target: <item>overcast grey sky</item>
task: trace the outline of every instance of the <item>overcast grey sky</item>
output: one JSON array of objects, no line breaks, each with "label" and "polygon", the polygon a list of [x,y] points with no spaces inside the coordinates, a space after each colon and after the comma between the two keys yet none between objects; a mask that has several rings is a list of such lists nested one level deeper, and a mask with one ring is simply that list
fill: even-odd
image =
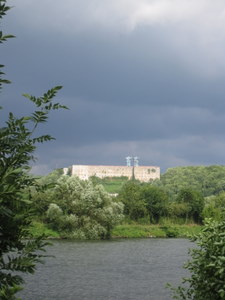
[{"label": "overcast grey sky", "polygon": [[164,173],[168,167],[196,165],[225,164],[225,0],[219,0],[95,0],[47,0],[43,1],[29,0],[12,1],[7,2],[14,7],[1,22],[5,33],[12,33],[18,37],[1,45],[1,63],[5,65],[5,71],[12,84],[4,87],[1,93],[1,104],[5,108],[0,114],[5,114],[10,110],[19,114],[28,112],[30,106],[21,95],[27,92],[39,97],[48,89],[56,85],[63,85],[63,89],[59,92],[57,99],[69,107],[70,111],[60,111],[51,116],[48,124],[43,127],[43,133],[51,133],[57,140],[40,146],[36,153],[38,159],[33,168],[34,173],[44,174],[56,168],[77,164],[92,164],[121,165],[125,164],[125,157],[129,155],[139,155],[141,165],[159,165]]}]

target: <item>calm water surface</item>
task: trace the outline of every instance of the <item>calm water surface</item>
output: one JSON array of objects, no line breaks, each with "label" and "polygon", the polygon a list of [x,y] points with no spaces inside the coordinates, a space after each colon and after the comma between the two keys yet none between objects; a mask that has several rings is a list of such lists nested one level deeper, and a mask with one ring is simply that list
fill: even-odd
[{"label": "calm water surface", "polygon": [[188,256],[188,248],[193,245],[186,239],[123,239],[121,240],[89,242],[59,241],[54,242],[52,246],[48,248],[48,254],[54,255],[56,258],[46,258],[46,263],[43,265],[39,265],[35,274],[26,277],[26,284],[24,290],[18,295],[25,300],[46,300],[50,299],[59,300],[63,299],[68,300],[126,300],[137,299],[167,300],[171,299],[169,290],[164,288],[167,282],[174,284],[179,283],[182,276],[188,275],[182,267]]}]

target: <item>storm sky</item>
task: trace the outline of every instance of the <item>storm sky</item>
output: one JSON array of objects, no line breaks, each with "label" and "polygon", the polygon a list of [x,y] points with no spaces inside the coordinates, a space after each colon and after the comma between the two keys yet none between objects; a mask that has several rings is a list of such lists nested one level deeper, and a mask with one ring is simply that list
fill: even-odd
[{"label": "storm sky", "polygon": [[10,110],[19,116],[29,112],[32,106],[21,95],[26,92],[39,97],[51,87],[62,84],[63,88],[58,94],[57,99],[71,110],[54,112],[50,117],[48,124],[41,126],[41,132],[52,134],[57,140],[39,146],[36,152],[37,161],[33,164],[33,172],[37,174],[45,174],[56,168],[66,167],[75,164],[125,165],[125,157],[129,155],[140,157],[140,165],[158,165],[164,173],[168,167],[195,165],[225,164],[225,0],[199,0],[67,0],[63,1],[55,0],[36,1],[32,0],[12,0],[7,3],[13,7],[2,20],[3,32],[13,34],[17,37],[1,45],[1,63],[5,65],[6,78],[12,81],[11,85],[5,85],[1,93],[2,120]]}]

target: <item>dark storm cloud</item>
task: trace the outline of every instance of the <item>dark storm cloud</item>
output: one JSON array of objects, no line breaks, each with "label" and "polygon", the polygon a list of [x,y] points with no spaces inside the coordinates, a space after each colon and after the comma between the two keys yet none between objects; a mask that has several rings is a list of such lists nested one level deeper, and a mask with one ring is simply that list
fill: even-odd
[{"label": "dark storm cloud", "polygon": [[123,0],[106,3],[101,0],[75,1],[69,0],[65,6],[58,6],[51,0],[46,0],[44,7],[36,1],[21,0],[6,17],[4,25],[8,32],[16,34],[17,38],[6,43],[2,48],[2,55],[8,76],[13,82],[12,86],[7,86],[2,93],[5,111],[13,110],[20,114],[28,112],[31,108],[20,96],[24,91],[39,96],[49,88],[59,84],[64,86],[58,97],[64,103],[70,107],[70,111],[58,112],[51,117],[47,127],[42,127],[58,139],[55,143],[41,146],[37,154],[39,161],[36,165],[36,172],[45,172],[53,168],[67,166],[73,163],[102,164],[123,164],[125,155],[134,154],[140,156],[142,164],[158,164],[164,169],[176,165],[225,163],[225,159],[222,154],[225,147],[223,130],[225,123],[224,107],[225,85],[225,66],[223,56],[225,45],[224,16],[225,6],[221,0],[212,5],[210,1],[162,0]]},{"label": "dark storm cloud", "polygon": [[[184,69],[174,53],[168,53],[167,48],[150,35],[150,39],[153,46],[148,45],[149,53],[143,50],[149,42],[146,42],[146,32],[133,34],[123,42],[123,37],[114,38],[113,43],[109,36],[100,37],[96,35],[76,36],[72,40],[61,37],[59,41],[57,36],[47,36],[35,37],[35,41],[27,46],[27,41],[31,40],[32,36],[24,37],[18,41],[12,41],[6,50],[9,55],[9,60],[5,62],[7,66],[8,72],[20,88],[38,91],[46,86],[62,82],[66,96],[83,97],[91,101],[114,102],[125,104],[150,103],[154,105],[165,105],[169,103],[173,105],[190,106],[197,105],[212,106],[215,102],[220,103],[224,96],[225,88],[221,83],[222,80],[210,80],[194,76]],[[14,57],[15,44],[17,53]]]},{"label": "dark storm cloud", "polygon": [[[69,138],[71,131],[77,145],[86,145],[95,142],[109,142],[113,140],[122,141],[136,140],[139,141],[149,139],[160,139],[169,137],[174,138],[191,133],[198,135],[204,132],[208,134],[218,133],[223,133],[224,123],[224,114],[219,114],[207,109],[194,107],[190,108],[186,107],[166,106],[161,107],[150,105],[140,104],[129,106],[113,103],[91,102],[83,100],[73,99],[69,100],[67,99],[66,103],[72,103],[70,111],[59,112],[51,118],[51,122],[47,125],[55,135],[61,134],[61,141],[66,142]],[[55,127],[58,121],[59,126]]]}]

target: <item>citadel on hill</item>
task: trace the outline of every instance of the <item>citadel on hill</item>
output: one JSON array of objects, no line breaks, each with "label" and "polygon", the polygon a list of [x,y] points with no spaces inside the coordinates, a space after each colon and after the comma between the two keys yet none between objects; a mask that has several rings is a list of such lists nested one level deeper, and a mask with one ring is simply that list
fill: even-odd
[{"label": "citadel on hill", "polygon": [[[64,174],[69,174],[72,176],[78,176],[80,179],[85,180],[89,179],[92,175],[100,178],[111,177],[120,177],[124,176],[130,179],[134,178],[142,182],[148,182],[156,179],[160,179],[160,167],[156,166],[139,166],[137,157],[127,157],[127,166],[118,166],[96,165],[72,165],[70,168],[63,168]],[[132,164],[133,161],[133,166]]]}]

